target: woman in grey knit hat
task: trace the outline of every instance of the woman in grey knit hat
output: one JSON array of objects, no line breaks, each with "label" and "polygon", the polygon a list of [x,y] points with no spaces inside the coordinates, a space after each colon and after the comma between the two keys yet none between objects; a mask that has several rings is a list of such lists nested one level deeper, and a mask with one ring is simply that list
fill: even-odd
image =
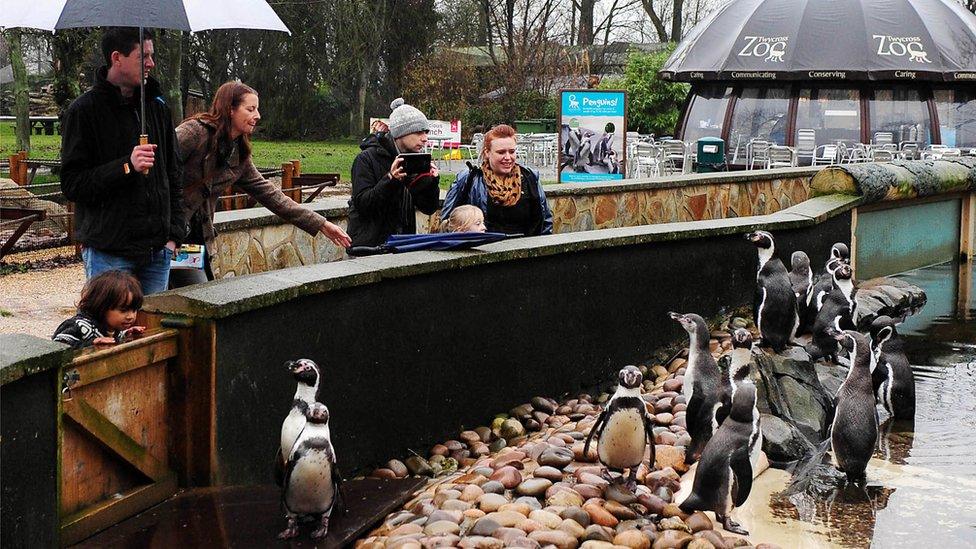
[{"label": "woman in grey knit hat", "polygon": [[352,168],[352,192],[349,204],[348,232],[352,240],[352,246],[380,246],[393,234],[416,234],[415,209],[429,215],[438,209],[439,189],[439,171],[433,162],[427,172],[418,174],[407,174],[400,153],[422,152],[426,144],[429,125],[427,117],[419,110],[398,98],[392,102],[387,132],[381,131],[368,135],[360,145],[361,151],[354,161]]}]

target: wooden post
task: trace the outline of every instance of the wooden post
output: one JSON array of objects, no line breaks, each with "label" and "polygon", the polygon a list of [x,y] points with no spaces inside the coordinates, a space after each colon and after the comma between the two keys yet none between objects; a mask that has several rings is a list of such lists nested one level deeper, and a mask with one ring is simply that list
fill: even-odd
[{"label": "wooden post", "polygon": [[960,259],[962,262],[973,261],[976,253],[976,218],[976,193],[971,192],[963,196],[961,202],[960,250]]},{"label": "wooden post", "polygon": [[75,257],[81,258],[82,247],[81,243],[75,237],[75,206],[74,202],[68,202],[67,205],[68,218],[67,229],[69,242],[74,244]]},{"label": "wooden post", "polygon": [[19,176],[20,172],[19,163],[19,154],[14,154],[9,157],[9,175],[11,180],[20,185]]},{"label": "wooden post", "polygon": [[290,190],[293,186],[294,165],[291,163],[282,163],[282,170],[283,172],[282,177],[281,188],[283,193],[294,200],[293,194]]},{"label": "wooden post", "polygon": [[291,162],[293,166],[293,177],[301,177],[302,173],[301,166],[301,159],[293,159]]},{"label": "wooden post", "polygon": [[27,175],[28,169],[28,165],[26,161],[28,160],[28,152],[23,150],[19,151],[19,178],[18,180],[20,185],[27,185],[28,181]]}]

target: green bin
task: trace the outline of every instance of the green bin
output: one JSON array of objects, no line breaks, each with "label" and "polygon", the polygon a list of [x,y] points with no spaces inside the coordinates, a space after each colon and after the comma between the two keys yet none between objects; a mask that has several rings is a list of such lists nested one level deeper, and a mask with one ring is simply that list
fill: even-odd
[{"label": "green bin", "polygon": [[697,164],[696,171],[699,173],[706,173],[720,171],[726,170],[725,155],[725,143],[721,138],[715,137],[702,137],[697,142]]}]

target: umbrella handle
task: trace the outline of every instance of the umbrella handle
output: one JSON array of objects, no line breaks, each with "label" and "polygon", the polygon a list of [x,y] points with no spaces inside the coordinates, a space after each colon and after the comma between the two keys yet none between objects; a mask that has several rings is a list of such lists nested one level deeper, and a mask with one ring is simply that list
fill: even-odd
[{"label": "umbrella handle", "polygon": [[[139,144],[141,145],[145,145],[149,144],[149,138],[147,134],[141,134],[139,138]],[[148,175],[149,171],[149,168],[147,168],[142,171],[143,175]]]}]

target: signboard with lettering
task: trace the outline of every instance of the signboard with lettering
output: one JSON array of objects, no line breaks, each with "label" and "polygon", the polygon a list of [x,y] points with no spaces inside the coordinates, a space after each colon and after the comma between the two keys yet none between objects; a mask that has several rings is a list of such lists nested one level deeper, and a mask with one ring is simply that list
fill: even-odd
[{"label": "signboard with lettering", "polygon": [[624,179],[626,164],[626,92],[621,90],[576,90],[568,89],[560,91],[560,106],[559,161],[557,176],[559,182],[593,182]]},{"label": "signboard with lettering", "polygon": [[[458,148],[461,143],[461,121],[457,119],[449,121],[437,120],[429,120],[429,131],[428,135],[432,141],[442,142],[444,148]],[[386,131],[387,118],[370,118],[370,129],[371,133],[377,131]],[[384,126],[377,126],[377,122],[382,123]]]}]

